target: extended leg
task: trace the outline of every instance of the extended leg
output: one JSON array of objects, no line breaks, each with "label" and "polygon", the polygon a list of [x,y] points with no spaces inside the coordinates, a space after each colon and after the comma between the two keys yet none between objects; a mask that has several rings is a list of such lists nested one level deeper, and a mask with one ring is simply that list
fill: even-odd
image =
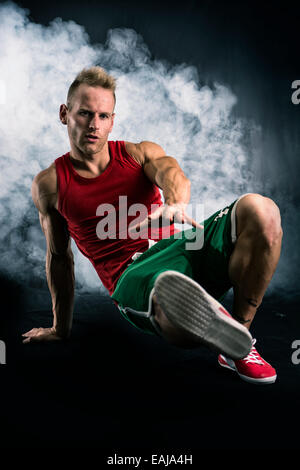
[{"label": "extended leg", "polygon": [[[257,194],[250,194],[243,197],[237,204],[236,210],[237,228],[237,239],[234,250],[229,263],[229,275],[234,288],[234,298],[233,315],[240,323],[249,328],[257,309],[261,302],[264,294],[275,270],[280,254],[282,233],[279,210],[273,201]],[[163,336],[171,343],[182,347],[194,347],[198,345],[189,334],[176,326],[167,318],[154,295],[153,302],[155,313],[155,318],[161,328]]]},{"label": "extended leg", "polygon": [[281,221],[279,210],[275,203],[270,199],[257,194],[250,194],[243,197],[237,204],[236,210],[237,230],[237,240],[229,264],[229,276],[233,284],[234,294],[233,317],[249,328],[274,273],[280,256],[282,235]]}]

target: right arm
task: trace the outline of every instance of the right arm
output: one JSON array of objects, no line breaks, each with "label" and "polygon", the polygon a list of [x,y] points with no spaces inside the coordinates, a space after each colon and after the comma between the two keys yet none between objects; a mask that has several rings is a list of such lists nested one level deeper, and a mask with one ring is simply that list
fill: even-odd
[{"label": "right arm", "polygon": [[40,223],[46,239],[47,250],[46,257],[46,276],[52,300],[53,324],[52,328],[35,328],[24,334],[25,338],[23,342],[57,340],[69,337],[71,331],[72,323],[74,300],[74,266],[73,255],[71,249],[71,242],[65,219],[61,216],[57,209],[57,183],[55,167],[53,165],[39,174],[33,179],[32,190],[32,197],[35,205],[39,212]]}]

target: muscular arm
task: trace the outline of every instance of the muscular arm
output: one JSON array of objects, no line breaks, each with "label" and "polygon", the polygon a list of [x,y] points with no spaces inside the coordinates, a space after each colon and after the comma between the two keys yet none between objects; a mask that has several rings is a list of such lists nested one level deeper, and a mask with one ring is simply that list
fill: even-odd
[{"label": "muscular arm", "polygon": [[46,266],[46,276],[52,300],[53,322],[53,326],[60,337],[68,337],[71,331],[74,301],[74,267],[73,256],[70,245],[70,240],[65,225],[65,221],[55,208],[51,210],[45,215],[40,213],[40,222],[47,241]]},{"label": "muscular arm", "polygon": [[164,150],[158,145],[152,142],[145,141],[137,144],[126,143],[126,148],[129,154],[133,156],[143,167],[145,173],[150,180],[161,188],[163,192],[165,203],[169,205],[182,203],[187,204],[190,198],[190,182],[179,165],[176,159],[170,156],[167,156]]},{"label": "muscular arm", "polygon": [[47,340],[65,338],[69,336],[71,331],[74,300],[74,265],[69,236],[65,220],[59,213],[57,209],[57,188],[55,168],[51,167],[37,175],[34,180],[32,186],[32,194],[33,200],[39,212],[40,223],[46,239],[47,250],[46,257],[46,276],[52,300],[53,320],[53,325],[50,329],[42,328],[35,328],[23,335],[26,339],[23,342],[28,342],[31,340]]},{"label": "muscular arm", "polygon": [[151,142],[145,141],[138,144],[134,144],[126,142],[126,149],[131,156],[142,166],[147,177],[154,183],[162,189],[163,194],[165,201],[165,205],[157,210],[143,222],[132,228],[135,229],[145,227],[151,218],[161,218],[169,223],[174,220],[180,223],[187,222],[195,227],[204,228],[199,224],[186,214],[186,207],[190,199],[190,190],[191,186],[190,181],[185,175],[175,158],[166,155],[163,149],[158,145]]}]

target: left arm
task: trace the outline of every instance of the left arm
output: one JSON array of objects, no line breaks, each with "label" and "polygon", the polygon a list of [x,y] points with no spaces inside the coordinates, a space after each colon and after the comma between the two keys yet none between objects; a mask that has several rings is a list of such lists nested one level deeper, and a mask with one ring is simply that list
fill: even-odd
[{"label": "left arm", "polygon": [[165,201],[165,203],[170,205],[172,204],[183,203],[188,204],[190,197],[190,180],[185,176],[176,159],[166,155],[165,151],[157,144],[148,141],[144,141],[138,144],[126,143],[126,148],[129,154],[142,166],[147,177],[154,183],[162,189]]},{"label": "left arm", "polygon": [[[178,204],[188,204],[190,197],[190,186],[191,188],[190,180],[185,175],[175,158],[164,155],[158,151],[162,148],[154,149],[152,146],[157,144],[153,144],[145,147],[145,162],[143,167],[145,173],[150,180],[158,185],[162,189],[165,201],[165,204],[169,205]],[[153,153],[150,152],[153,148]]]},{"label": "left arm", "polygon": [[138,144],[134,144],[126,143],[126,148],[128,152],[138,163],[142,165],[146,175],[150,180],[162,189],[165,202],[164,206],[154,212],[154,217],[162,217],[169,220],[175,220],[180,223],[187,222],[195,227],[202,228],[202,226],[188,216],[185,211],[190,198],[190,191],[191,185],[190,181],[185,175],[175,158],[168,156],[160,146],[151,142],[145,141]]}]

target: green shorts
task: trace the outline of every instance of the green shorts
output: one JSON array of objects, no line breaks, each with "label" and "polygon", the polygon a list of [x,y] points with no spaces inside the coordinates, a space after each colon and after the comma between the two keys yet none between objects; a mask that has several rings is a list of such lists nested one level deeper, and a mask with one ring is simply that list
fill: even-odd
[{"label": "green shorts", "polygon": [[160,240],[134,260],[122,274],[111,297],[117,304],[123,316],[136,327],[145,332],[152,334],[159,334],[159,328],[154,319],[152,304],[153,287],[156,279],[163,271],[172,270],[180,272],[190,277],[200,284],[207,292],[220,301],[232,286],[228,274],[228,263],[233,250],[236,239],[236,219],[235,212],[236,204],[243,195],[228,206],[216,212],[203,222],[204,229],[192,228],[173,235],[169,238]]}]

